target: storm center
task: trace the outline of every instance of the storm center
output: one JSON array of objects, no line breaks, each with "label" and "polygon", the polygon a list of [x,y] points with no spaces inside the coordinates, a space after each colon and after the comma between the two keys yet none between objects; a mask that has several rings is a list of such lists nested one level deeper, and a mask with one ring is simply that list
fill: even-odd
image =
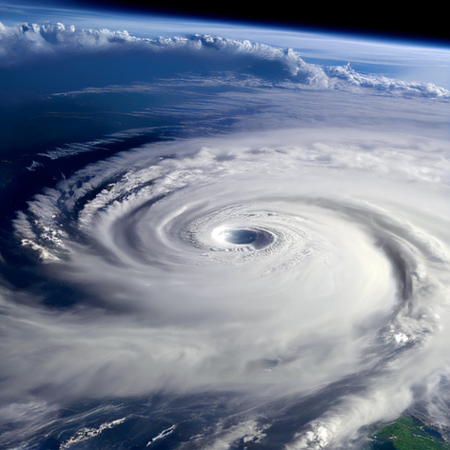
[{"label": "storm center", "polygon": [[224,233],[224,240],[231,244],[242,245],[251,244],[256,241],[258,237],[258,233],[252,230],[238,229],[240,230],[226,230]]},{"label": "storm center", "polygon": [[270,233],[263,230],[239,228],[231,229],[220,227],[213,230],[212,235],[214,239],[234,245],[243,245],[241,246],[250,245],[256,249],[261,249],[273,243],[275,237]]}]

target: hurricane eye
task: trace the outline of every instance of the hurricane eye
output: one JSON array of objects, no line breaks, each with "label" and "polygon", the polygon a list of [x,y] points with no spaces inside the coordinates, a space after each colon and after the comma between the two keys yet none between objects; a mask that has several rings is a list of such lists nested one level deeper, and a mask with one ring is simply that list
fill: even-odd
[{"label": "hurricane eye", "polygon": [[212,231],[211,236],[215,242],[227,249],[227,251],[232,251],[233,248],[238,251],[244,248],[248,250],[260,250],[270,246],[275,242],[276,238],[272,232],[259,227],[254,224],[247,229],[241,226],[237,227],[227,226],[221,226],[216,228]]},{"label": "hurricane eye", "polygon": [[246,245],[254,243],[258,238],[258,234],[256,231],[243,229],[237,230],[228,230],[224,232],[224,238],[226,242],[237,245]]}]

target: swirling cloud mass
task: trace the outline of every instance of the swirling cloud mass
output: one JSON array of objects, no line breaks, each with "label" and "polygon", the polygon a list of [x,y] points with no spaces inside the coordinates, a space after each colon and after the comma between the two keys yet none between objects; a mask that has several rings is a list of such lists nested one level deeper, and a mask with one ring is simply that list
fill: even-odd
[{"label": "swirling cloud mass", "polygon": [[[153,63],[160,55],[187,56],[165,79],[158,70],[152,83],[117,84],[117,80],[82,86],[68,79],[64,90],[45,94],[53,109],[67,101],[72,109],[93,97],[118,109],[116,98],[137,95],[154,105],[122,113],[136,121],[129,127],[39,149],[22,168],[29,174],[50,172],[54,181],[41,185],[3,228],[10,239],[2,257],[1,414],[6,425],[2,439],[6,448],[38,448],[50,434],[56,448],[77,448],[143,417],[154,421],[154,429],[139,438],[146,446],[177,436],[167,448],[242,448],[250,443],[266,448],[308,449],[364,447],[373,424],[393,420],[408,410],[434,426],[448,427],[449,327],[450,281],[448,91],[426,83],[403,82],[376,75],[358,74],[349,66],[326,68],[304,62],[296,52],[251,42],[206,36],[153,40],[102,30],[82,30],[60,25],[1,28],[8,68],[2,76],[13,82],[8,70],[28,70],[36,54],[62,52],[90,57],[94,45],[103,55],[119,44],[118,65],[130,52]],[[76,411],[68,422],[62,412],[69,407]],[[197,72],[187,60],[195,55],[195,67],[209,72]],[[14,267],[12,254],[20,255],[21,266]],[[151,414],[167,414],[159,423]],[[53,72],[56,63],[49,58],[48,70]],[[136,141],[151,134],[153,141]],[[206,420],[195,408],[211,415]],[[25,286],[17,280],[30,277]]]}]

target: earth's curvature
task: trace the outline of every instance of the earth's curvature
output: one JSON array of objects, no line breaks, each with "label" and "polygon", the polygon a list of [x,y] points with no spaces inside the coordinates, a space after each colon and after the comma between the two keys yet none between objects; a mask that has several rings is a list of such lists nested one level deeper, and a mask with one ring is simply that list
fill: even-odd
[{"label": "earth's curvature", "polygon": [[449,49],[363,38],[191,22],[181,23],[142,20],[110,23],[87,14],[55,20],[28,21],[0,23],[0,88],[1,142],[0,295],[0,445],[6,449],[237,449],[361,449],[390,443],[391,435],[380,433],[387,442],[375,441],[378,428],[407,416],[396,425],[420,429],[446,446],[449,407],[450,303],[450,231]]}]

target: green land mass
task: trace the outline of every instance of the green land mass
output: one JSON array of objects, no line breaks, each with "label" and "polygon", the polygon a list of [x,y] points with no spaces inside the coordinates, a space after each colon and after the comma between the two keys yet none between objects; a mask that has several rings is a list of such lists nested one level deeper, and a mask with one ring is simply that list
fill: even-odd
[{"label": "green land mass", "polygon": [[405,417],[379,429],[372,437],[373,443],[372,450],[450,450],[450,442],[445,441],[440,433],[433,429],[428,427],[418,420],[412,417]]}]

